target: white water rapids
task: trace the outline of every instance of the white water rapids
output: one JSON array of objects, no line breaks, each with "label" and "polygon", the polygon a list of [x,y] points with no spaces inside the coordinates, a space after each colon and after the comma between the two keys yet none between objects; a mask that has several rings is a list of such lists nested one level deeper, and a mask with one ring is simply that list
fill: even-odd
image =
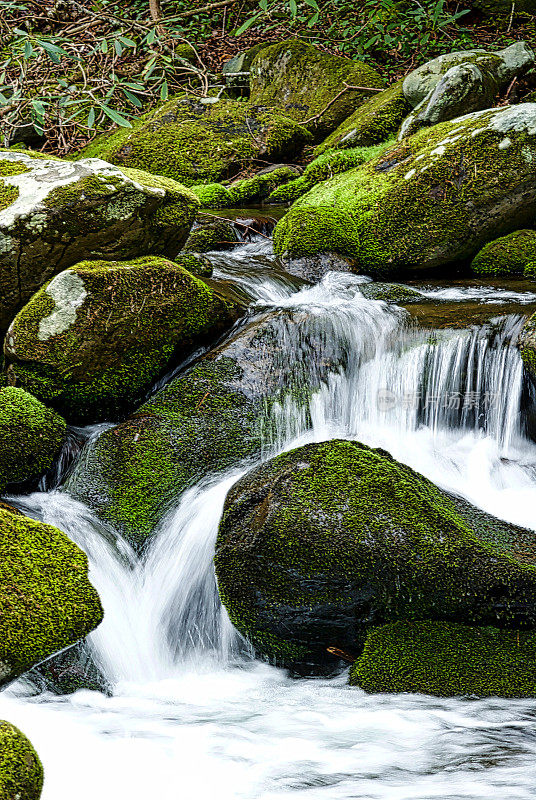
[{"label": "white water rapids", "polygon": [[[214,542],[226,492],[242,472],[240,464],[227,474],[211,476],[177,500],[176,507],[162,523],[142,564],[126,545],[118,552],[112,535],[80,504],[58,491],[35,493],[18,504],[28,513],[64,529],[89,555],[92,579],[106,608],[104,623],[89,637],[95,658],[114,690],[111,696],[83,690],[66,697],[31,693],[22,681],[0,694],[0,716],[20,726],[34,743],[46,767],[44,800],[235,800],[416,800],[472,798],[536,799],[536,701],[439,699],[421,696],[370,696],[346,685],[346,678],[294,680],[281,670],[255,661],[220,607],[212,566]],[[523,387],[521,362],[515,343],[521,320],[507,317],[482,329],[430,332],[410,328],[403,310],[361,297],[358,278],[331,272],[317,287],[300,289],[273,270],[267,250],[253,244],[214,259],[220,276],[238,281],[256,298],[259,309],[278,308],[282,314],[280,358],[299,363],[303,381],[313,380],[327,348],[334,366],[305,409],[288,400],[273,409],[265,457],[307,441],[343,437],[382,447],[444,487],[459,493],[487,511],[518,524],[536,528],[536,447],[519,429]]]}]

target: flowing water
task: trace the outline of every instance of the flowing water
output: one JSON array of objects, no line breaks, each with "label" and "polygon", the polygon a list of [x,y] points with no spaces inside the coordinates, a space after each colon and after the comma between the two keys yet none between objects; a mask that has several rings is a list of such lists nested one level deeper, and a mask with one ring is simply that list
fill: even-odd
[{"label": "flowing water", "polygon": [[[212,566],[214,542],[226,493],[245,468],[239,464],[226,474],[210,476],[182,496],[160,526],[143,561],[79,503],[60,490],[42,491],[16,501],[28,514],[59,526],[88,553],[92,580],[105,605],[105,622],[89,637],[94,658],[113,690],[110,695],[82,690],[65,698],[37,692],[22,680],[0,695],[0,717],[13,721],[29,735],[46,764],[44,800],[141,800],[218,799],[277,800],[427,800],[431,798],[536,798],[536,701],[441,699],[419,696],[370,696],[346,685],[346,678],[294,680],[281,670],[256,661],[220,606]],[[308,287],[284,274],[266,245],[253,242],[229,254],[214,254],[215,278],[239,283],[253,299],[251,314],[274,310],[279,323],[274,369],[289,363],[300,382],[315,389],[306,405],[285,396],[270,412],[264,457],[307,441],[343,437],[382,447],[438,483],[499,517],[536,529],[536,446],[523,433],[521,409],[527,397],[516,343],[523,317],[502,317],[474,329],[430,331],[411,326],[407,311],[363,298],[358,288],[365,278],[330,272],[318,286]]]}]

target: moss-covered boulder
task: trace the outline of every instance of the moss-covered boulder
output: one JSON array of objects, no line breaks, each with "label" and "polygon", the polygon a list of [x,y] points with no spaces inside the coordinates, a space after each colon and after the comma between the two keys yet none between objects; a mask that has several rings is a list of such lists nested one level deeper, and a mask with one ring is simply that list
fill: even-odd
[{"label": "moss-covered boulder", "polygon": [[528,265],[536,260],[536,231],[531,229],[517,231],[495,240],[485,245],[477,254],[471,264],[471,268],[474,273],[483,277],[508,277],[523,276]]},{"label": "moss-covered boulder", "polygon": [[377,282],[372,282],[363,284],[358,287],[363,296],[371,300],[380,300],[392,304],[403,305],[420,302],[426,299],[422,293],[410,287],[400,284]]},{"label": "moss-covered boulder", "polygon": [[536,534],[507,525],[446,494],[421,475],[393,459],[388,453],[345,440],[308,445],[277,457],[256,468],[238,481],[228,494],[216,544],[215,563],[220,595],[234,625],[251,641],[259,653],[283,663],[323,663],[328,657],[326,648],[337,648],[348,653],[358,653],[369,627],[398,619],[427,619],[536,628]]},{"label": "moss-covered boulder", "polygon": [[61,530],[0,508],[0,685],[7,683],[50,656],[84,637],[99,624],[102,618],[102,610],[98,595],[88,579],[87,556]]},{"label": "moss-covered boulder", "polygon": [[199,206],[196,197],[178,183],[139,172],[128,175],[111,165],[97,159],[86,159],[76,163],[39,157],[16,151],[0,150],[0,330],[5,330],[20,307],[51,277],[84,258],[131,258],[143,253],[159,253],[173,258],[185,242]]},{"label": "moss-covered boulder", "polygon": [[384,142],[397,133],[400,126],[411,110],[411,105],[406,98],[403,92],[403,80],[401,79],[390,87],[372,97],[361,105],[336,128],[315,150],[315,155],[321,155],[328,150],[361,147],[366,147]]},{"label": "moss-covered boulder", "polygon": [[[487,15],[492,17],[497,15],[506,17],[512,14],[512,0],[473,0],[474,7]],[[516,0],[515,5],[515,11],[518,15],[520,13],[536,15],[536,0]]]},{"label": "moss-covered boulder", "polygon": [[[306,366],[298,358],[290,360],[280,344],[283,337],[293,335],[296,324],[304,322],[304,310],[288,310],[255,319],[202,359],[189,371],[173,380],[125,421],[103,433],[87,446],[65,488],[74,496],[89,505],[99,516],[109,522],[139,550],[143,547],[166,512],[182,492],[207,476],[234,466],[243,460],[258,456],[270,440],[269,412],[272,405],[295,390]],[[341,354],[330,350],[331,339],[321,338],[325,357],[318,370],[318,381],[324,378]],[[310,348],[321,345],[315,338],[324,335],[316,329],[308,331],[307,343]],[[304,360],[311,350],[304,347]]]},{"label": "moss-covered boulder", "polygon": [[44,776],[43,767],[38,755],[28,738],[17,728],[7,721],[0,721],[0,800],[39,800],[43,786]]},{"label": "moss-covered boulder", "polygon": [[526,372],[536,386],[536,314],[533,314],[525,323],[520,336],[519,345],[522,359]]},{"label": "moss-covered boulder", "polygon": [[483,245],[500,235],[525,227],[533,221],[536,208],[536,175],[533,165],[536,158],[536,103],[480,111],[424,130],[383,152],[378,158],[320,184],[298,200],[275,228],[274,242],[277,253],[298,256],[334,251],[355,258],[356,268],[373,275],[394,273],[406,268],[431,268],[473,257]]},{"label": "moss-covered boulder", "polygon": [[368,634],[362,654],[350,670],[350,684],[360,687],[370,693],[420,693],[446,697],[465,695],[512,697],[536,697],[536,634],[525,631],[502,630],[492,627],[474,627],[450,623],[426,621],[420,622],[399,621],[374,629]]},{"label": "moss-covered boulder", "polygon": [[120,166],[136,168],[175,179],[189,186],[203,182],[215,182],[232,177],[243,167],[259,161],[278,161],[286,157],[292,158],[310,138],[308,131],[288,116],[265,108],[259,108],[238,100],[215,100],[211,98],[198,102],[186,96],[179,96],[137,121],[131,129],[123,128],[95,139],[82,153],[85,157],[97,156]]},{"label": "moss-covered boulder", "polygon": [[66,423],[57,413],[46,407],[34,397],[20,388],[5,387],[0,390],[0,493],[9,485],[21,483],[38,477],[51,468],[62,446],[66,431]]},{"label": "moss-covered boulder", "polygon": [[358,147],[342,150],[332,150],[325,152],[314,159],[305,169],[302,175],[280,186],[272,191],[268,198],[270,203],[292,202],[306,193],[314,186],[336,175],[354,168],[376,157],[388,147],[390,143],[384,143],[379,145],[367,147]]},{"label": "moss-covered boulder", "polygon": [[[368,65],[324,52],[300,40],[290,39],[263,49],[256,57],[251,66],[250,100],[252,104],[277,109],[308,127],[314,134],[317,141],[336,129],[341,122],[352,114],[356,108],[370,98],[371,94],[363,89],[383,89],[383,81],[379,74]],[[344,90],[346,84],[351,87],[361,87]]]},{"label": "moss-covered boulder", "polygon": [[501,51],[489,54],[484,51],[474,51],[446,54],[422,66],[406,77],[403,84],[405,94],[412,103],[422,98],[402,124],[399,139],[414,133],[420,128],[434,125],[471,112],[491,107],[495,97],[515,79],[521,76],[535,65],[535,53],[523,42],[519,42]]},{"label": "moss-covered boulder", "polygon": [[183,249],[184,252],[191,252],[204,253],[212,251],[223,251],[231,249],[239,243],[240,239],[233,224],[229,221],[221,219],[217,219],[209,222],[202,222],[192,231]]},{"label": "moss-covered boulder", "polygon": [[9,328],[5,342],[5,354],[8,361],[8,381],[27,390],[46,403],[61,411],[70,421],[83,422],[115,418],[138,402],[173,359],[186,357],[192,350],[220,334],[236,320],[243,309],[228,301],[177,263],[154,255],[127,262],[84,261],[59,274],[39,291],[19,313]]}]

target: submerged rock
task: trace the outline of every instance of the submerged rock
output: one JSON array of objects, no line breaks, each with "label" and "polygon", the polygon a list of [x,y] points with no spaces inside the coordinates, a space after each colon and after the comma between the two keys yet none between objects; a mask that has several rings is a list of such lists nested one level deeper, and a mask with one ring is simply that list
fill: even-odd
[{"label": "submerged rock", "polygon": [[66,433],[66,422],[57,413],[46,407],[34,397],[20,388],[7,387],[0,389],[0,492],[4,491],[8,485],[22,483],[39,477],[51,468],[62,447]]},{"label": "submerged rock", "polygon": [[0,721],[0,800],[39,800],[42,790],[44,778],[43,766],[34,748],[29,740],[18,728],[6,721]]},{"label": "submerged rock", "polygon": [[536,656],[536,636],[533,632],[505,630],[490,627],[474,627],[442,622],[415,622],[401,621],[373,629],[367,636],[363,653],[350,670],[350,684],[360,687],[370,693],[391,693],[400,692],[421,693],[445,697],[467,695],[509,697],[536,697],[536,678],[534,668]]},{"label": "submerged rock", "polygon": [[[251,64],[251,84],[250,99],[253,104],[277,109],[308,127],[318,139],[330,133],[360,105],[370,98],[370,93],[366,89],[383,89],[383,82],[379,74],[367,64],[327,53],[296,39],[290,39],[262,49]],[[344,91],[346,84],[352,88]]]},{"label": "submerged rock", "polygon": [[191,252],[204,253],[212,251],[221,251],[230,250],[241,241],[233,224],[229,221],[221,219],[218,219],[207,222],[203,221],[192,231],[183,249],[183,252]]},{"label": "submerged rock", "polygon": [[321,664],[328,659],[327,648],[337,648],[350,654],[360,650],[368,629],[393,619],[431,619],[536,628],[536,541],[534,533],[503,523],[440,490],[421,475],[393,459],[388,453],[346,440],[308,445],[276,457],[251,471],[234,485],[227,496],[216,545],[215,564],[220,595],[234,625],[251,640],[258,653],[286,664]]},{"label": "submerged rock", "polygon": [[406,268],[431,268],[473,257],[483,245],[500,235],[522,228],[533,221],[536,208],[536,175],[532,166],[536,155],[536,103],[513,106],[476,112],[422,131],[385,151],[376,159],[318,185],[298,200],[274,230],[274,242],[277,253],[297,257],[322,252],[337,252],[355,259],[357,269],[372,275],[385,275]]},{"label": "submerged rock", "polygon": [[0,685],[8,683],[53,654],[83,638],[101,622],[103,614],[98,595],[88,579],[88,565],[86,556],[61,530],[0,508],[0,605],[2,609],[0,624]]},{"label": "submerged rock", "polygon": [[177,263],[158,257],[145,257],[128,262],[84,261],[61,273],[39,291],[19,313],[8,330],[5,343],[5,353],[9,363],[7,380],[26,389],[67,416],[70,422],[85,422],[114,418],[137,403],[174,358],[184,358],[197,347],[215,338],[232,325],[242,311],[241,307],[228,301]]},{"label": "submerged rock", "polygon": [[403,80],[399,80],[390,87],[377,94],[357,108],[350,116],[343,120],[334,132],[314,150],[316,155],[320,155],[334,148],[341,149],[375,145],[384,142],[397,133],[401,124],[411,110],[411,106],[403,92]]},{"label": "submerged rock", "polygon": [[536,260],[536,231],[531,229],[517,231],[493,241],[484,246],[475,257],[471,264],[471,268],[474,273],[484,277],[523,276],[528,265]]},{"label": "submerged rock", "polygon": [[121,129],[98,138],[82,151],[85,156],[98,156],[118,165],[141,169],[178,180],[190,186],[202,181],[213,182],[232,177],[244,166],[255,162],[260,158],[266,161],[277,161],[287,157],[292,158],[310,138],[308,131],[288,116],[266,108],[260,108],[238,100],[195,101],[187,96],[179,96],[141,118],[131,129]]},{"label": "submerged rock", "polygon": [[372,300],[380,300],[389,303],[403,305],[425,301],[426,299],[421,292],[404,285],[400,284],[377,282],[364,283],[358,287],[365,298]]},{"label": "submerged rock", "polygon": [[137,171],[127,174],[99,159],[85,159],[76,163],[40,157],[16,151],[0,150],[0,330],[5,330],[20,307],[50,278],[83,258],[115,259],[136,257],[139,253],[160,253],[173,257],[185,242],[199,205],[195,196],[178,183]]},{"label": "submerged rock", "polygon": [[424,65],[408,75],[403,84],[405,96],[416,107],[401,126],[399,139],[416,132],[419,128],[432,125],[492,106],[494,99],[500,91],[508,86],[513,79],[522,75],[535,65],[535,53],[523,42],[519,42],[501,51],[492,54],[485,51],[474,51],[446,54]]}]

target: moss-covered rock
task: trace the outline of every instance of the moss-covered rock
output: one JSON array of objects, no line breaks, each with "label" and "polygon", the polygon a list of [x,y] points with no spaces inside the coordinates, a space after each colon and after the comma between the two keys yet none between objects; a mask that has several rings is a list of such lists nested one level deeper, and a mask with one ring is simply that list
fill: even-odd
[{"label": "moss-covered rock", "polygon": [[405,97],[403,91],[403,80],[399,80],[390,87],[372,97],[345,119],[341,123],[333,133],[315,149],[316,155],[320,155],[331,149],[339,149],[361,147],[366,147],[382,143],[396,134],[401,124],[411,110],[411,105]]},{"label": "moss-covered rock", "polygon": [[533,632],[505,630],[489,627],[473,627],[456,624],[429,621],[417,622],[400,621],[374,629],[368,634],[362,655],[350,670],[350,683],[370,693],[393,693],[404,692],[429,694],[444,697],[466,695],[512,697],[536,697],[536,636]]},{"label": "moss-covered rock", "polygon": [[285,663],[321,663],[328,658],[326,648],[333,647],[351,653],[361,646],[369,627],[398,619],[432,619],[509,627],[536,627],[536,538],[534,533],[507,525],[446,494],[421,475],[382,452],[351,441],[333,441],[305,446],[272,459],[238,481],[227,496],[216,545],[215,563],[220,595],[234,625],[250,639],[259,653]]},{"label": "moss-covered rock", "polygon": [[370,98],[370,94],[360,89],[343,90],[345,85],[378,89],[383,88],[383,82],[379,74],[368,65],[324,52],[300,40],[290,39],[263,49],[256,57],[251,66],[250,99],[252,104],[277,109],[308,127],[314,134],[317,141],[331,132],[360,105]]},{"label": "moss-covered rock", "polygon": [[474,273],[483,277],[507,277],[523,276],[528,265],[536,259],[536,231],[531,229],[517,231],[488,243],[476,255],[471,264],[471,268]]},{"label": "moss-covered rock", "polygon": [[209,222],[202,223],[192,231],[183,249],[184,252],[193,252],[202,253],[232,249],[240,240],[235,228],[231,222],[219,219]]},{"label": "moss-covered rock", "polygon": [[[473,0],[474,7],[483,12],[488,16],[492,17],[496,15],[509,16],[512,12],[512,0]],[[536,15],[536,0],[516,0],[515,5],[515,12],[528,14],[532,15]]]},{"label": "moss-covered rock", "polygon": [[308,131],[291,118],[265,108],[258,108],[238,100],[218,100],[214,102],[197,102],[186,96],[179,96],[142,118],[130,129],[124,128],[97,138],[81,152],[84,157],[97,156],[120,166],[136,168],[175,179],[189,186],[203,182],[214,183],[233,176],[243,167],[253,163],[260,158],[264,161],[277,161],[286,156],[293,157],[310,138]]},{"label": "moss-covered rock", "polygon": [[322,252],[337,252],[355,259],[357,268],[374,275],[395,273],[401,269],[434,267],[473,257],[483,245],[500,235],[522,228],[533,221],[536,208],[536,103],[480,111],[424,130],[383,152],[380,157],[318,185],[298,200],[274,230],[274,242],[277,253],[297,257]]},{"label": "moss-covered rock", "polygon": [[402,305],[418,302],[425,300],[421,292],[404,285],[400,284],[377,282],[372,282],[363,284],[358,287],[363,296],[371,300],[379,300],[393,304]]},{"label": "moss-covered rock", "polygon": [[367,147],[358,147],[345,150],[331,150],[315,158],[305,169],[302,175],[275,189],[269,196],[269,202],[275,203],[286,202],[293,202],[319,183],[328,180],[336,175],[354,168],[380,155],[391,143],[384,143],[379,145]]},{"label": "moss-covered rock", "polygon": [[99,624],[102,618],[102,610],[98,596],[88,579],[87,557],[65,534],[53,527],[30,519],[22,515],[0,509],[0,651],[0,685],[9,682],[48,657],[81,639]]},{"label": "moss-covered rock", "polygon": [[519,343],[522,360],[526,371],[536,386],[536,314],[533,314],[525,323],[521,333]]},{"label": "moss-covered rock", "polygon": [[406,77],[403,84],[404,91],[409,100],[414,101],[421,99],[403,123],[400,130],[399,139],[414,133],[420,128],[434,125],[471,112],[491,107],[499,92],[534,66],[535,58],[534,52],[523,42],[519,42],[501,51],[489,54],[484,51],[472,51],[446,54],[419,68]]},{"label": "moss-covered rock", "polygon": [[66,432],[66,423],[57,413],[47,408],[35,398],[20,388],[5,387],[0,390],[0,493],[9,485],[21,483],[38,477],[51,468],[61,448]]},{"label": "moss-covered rock", "polygon": [[277,187],[283,186],[294,180],[297,176],[297,172],[295,168],[284,165],[274,170],[268,171],[264,171],[250,178],[235,182],[228,187],[231,195],[232,204],[238,206],[248,202],[259,202],[268,198]]},{"label": "moss-covered rock", "polygon": [[84,258],[93,257],[104,259],[131,258],[143,253],[159,253],[173,258],[185,242],[199,206],[197,199],[184,187],[174,181],[136,171],[127,175],[111,165],[96,159],[85,160],[74,163],[53,159],[37,158],[22,151],[0,151],[0,170],[5,173],[0,179],[0,192],[4,191],[4,204],[0,206],[0,330],[5,330],[20,307],[52,276]]},{"label": "moss-covered rock", "polygon": [[18,728],[6,721],[0,721],[0,800],[39,800],[43,786],[44,776],[43,766],[34,748],[29,740]]},{"label": "moss-covered rock", "polygon": [[127,262],[84,261],[59,274],[39,291],[19,313],[8,330],[5,343],[9,382],[24,388],[65,415],[70,421],[83,422],[114,418],[137,403],[174,358],[183,358],[195,348],[220,334],[236,320],[242,309],[228,301],[177,263],[155,256],[150,256]]}]

